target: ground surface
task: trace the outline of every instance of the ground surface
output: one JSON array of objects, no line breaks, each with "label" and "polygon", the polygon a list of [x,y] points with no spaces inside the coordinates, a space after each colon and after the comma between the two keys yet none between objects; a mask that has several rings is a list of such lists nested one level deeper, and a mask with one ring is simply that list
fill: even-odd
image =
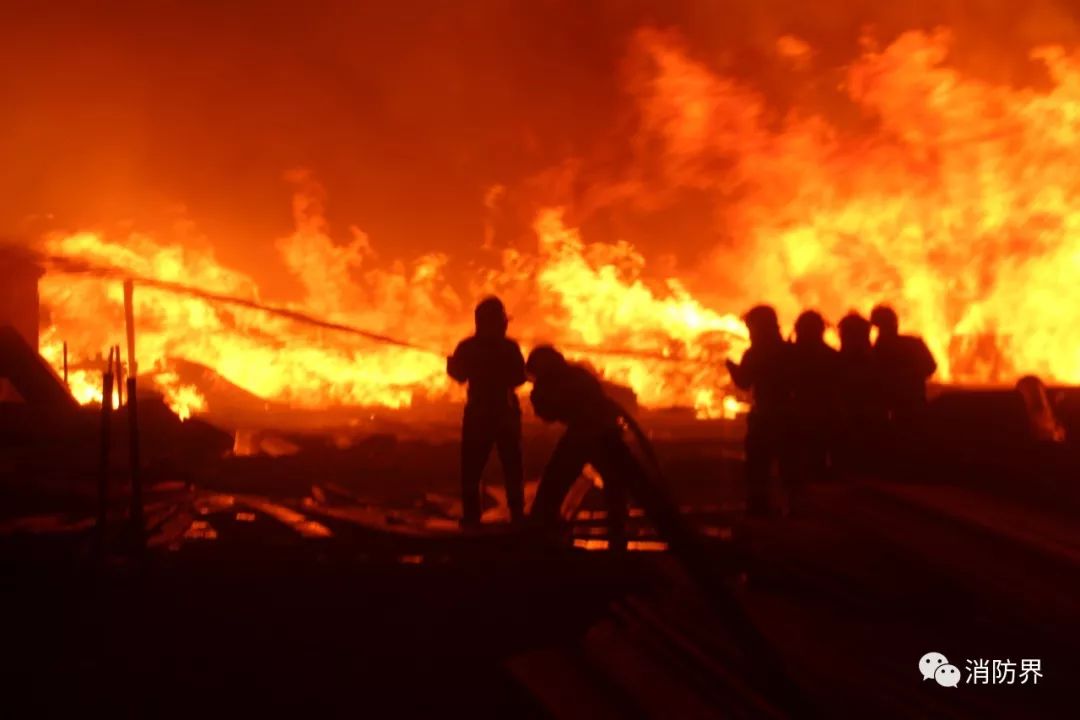
[{"label": "ground surface", "polygon": [[[315,449],[292,457],[241,459],[209,466],[194,488],[163,484],[147,497],[152,546],[141,561],[124,555],[121,537],[111,537],[105,560],[97,560],[89,509],[69,498],[61,514],[28,516],[9,504],[0,540],[7,648],[6,696],[48,715],[65,708],[122,710],[135,715],[225,714],[286,711],[328,716],[448,714],[493,717],[757,717],[770,715],[849,717],[1071,717],[1080,640],[1080,548],[1070,503],[1022,502],[1015,493],[957,474],[887,481],[867,477],[812,487],[788,518],[744,519],[737,445],[714,438],[659,439],[658,450],[678,500],[705,531],[723,591],[737,602],[729,607],[703,594],[668,553],[639,551],[622,558],[551,543],[534,535],[499,531],[463,538],[454,529],[456,448],[453,443],[377,440],[345,450]],[[929,651],[942,652],[963,671],[966,660],[1040,658],[1044,675],[1037,684],[944,688],[920,678],[917,660]],[[758,630],[799,697],[774,685],[738,629],[748,623]],[[525,448],[530,475],[536,475],[554,436],[539,432]],[[602,526],[582,515],[577,538],[602,537]],[[497,490],[488,517],[498,518]]]}]

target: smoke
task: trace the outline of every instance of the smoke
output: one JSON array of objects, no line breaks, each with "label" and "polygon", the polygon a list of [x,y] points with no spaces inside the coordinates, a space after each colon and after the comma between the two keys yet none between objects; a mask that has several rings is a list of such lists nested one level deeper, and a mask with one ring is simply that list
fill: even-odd
[{"label": "smoke", "polygon": [[[1075,3],[936,0],[896,3],[855,0],[809,3],[763,0],[716,2],[622,0],[447,3],[411,0],[389,3],[237,1],[5,3],[0,60],[8,70],[0,79],[0,235],[30,237],[58,229],[137,230],[185,243],[211,243],[221,260],[251,273],[266,291],[299,299],[307,292],[287,262],[276,260],[275,243],[292,232],[291,187],[282,174],[295,167],[309,168],[325,187],[327,226],[319,231],[355,251],[359,230],[386,261],[442,252],[461,264],[497,262],[499,248],[527,246],[537,207],[561,203],[590,240],[627,239],[669,268],[692,268],[716,244],[713,200],[690,187],[645,198],[627,185],[651,183],[639,104],[640,29],[677,40],[688,56],[717,74],[746,81],[765,101],[762,112],[779,118],[792,107],[815,107],[841,128],[864,121],[836,88],[837,76],[870,36],[885,46],[905,30],[949,26],[955,35],[948,62],[997,82],[1039,84],[1045,73],[1026,55],[1029,47],[1048,42],[1072,44],[1077,38]],[[775,51],[779,37],[803,41],[811,51],[798,58]],[[272,262],[251,262],[261,250]]]}]

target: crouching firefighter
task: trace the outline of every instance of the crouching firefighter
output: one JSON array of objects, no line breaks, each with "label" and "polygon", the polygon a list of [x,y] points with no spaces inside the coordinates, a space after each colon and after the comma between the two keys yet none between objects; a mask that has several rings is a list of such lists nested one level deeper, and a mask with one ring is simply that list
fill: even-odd
[{"label": "crouching firefighter", "polygon": [[[552,346],[539,346],[530,353],[525,370],[534,383],[531,398],[535,413],[544,421],[562,423],[567,427],[544,470],[530,514],[539,524],[554,525],[559,519],[562,502],[587,463],[601,476],[608,509],[610,548],[626,549],[626,501],[629,494],[642,506],[649,521],[711,604],[724,617],[735,642],[745,654],[751,682],[794,716],[808,716],[798,688],[793,685],[777,655],[746,613],[726,579],[739,563],[729,550],[707,547],[701,536],[685,520],[666,489],[666,484],[648,438],[630,415],[605,394],[600,381],[584,367],[569,363]],[[644,456],[643,463],[624,439],[624,429],[632,433]]]},{"label": "crouching firefighter", "polygon": [[[658,472],[651,446],[636,422],[619,405],[606,395],[599,380],[586,368],[569,362],[551,346],[539,346],[530,353],[525,369],[533,382],[531,401],[535,412],[543,421],[563,423],[566,428],[544,470],[532,508],[532,516],[538,523],[551,526],[558,522],[564,500],[586,465],[590,465],[602,478],[608,521],[609,549],[625,550],[627,543],[626,530],[627,502],[630,495],[640,503],[659,534],[677,551],[695,543],[694,535],[655,476]],[[624,427],[634,435],[650,468],[645,466],[624,438]]]}]

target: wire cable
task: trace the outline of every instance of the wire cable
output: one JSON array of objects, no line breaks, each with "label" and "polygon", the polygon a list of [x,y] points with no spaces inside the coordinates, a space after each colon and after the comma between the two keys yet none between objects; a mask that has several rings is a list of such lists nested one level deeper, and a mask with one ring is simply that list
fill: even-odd
[{"label": "wire cable", "polygon": [[[328,320],[289,308],[262,303],[254,300],[211,291],[182,283],[134,274],[127,270],[57,255],[36,255],[48,268],[61,273],[89,275],[108,279],[131,280],[137,285],[202,299],[210,302],[237,306],[264,312],[296,322],[332,331],[358,336],[374,342],[442,357],[447,353],[443,350],[347,324]],[[675,364],[690,364],[702,366],[711,366],[718,363],[710,359],[673,356],[662,352],[627,348],[607,348],[575,343],[559,343],[566,352],[588,355],[606,356]]]}]

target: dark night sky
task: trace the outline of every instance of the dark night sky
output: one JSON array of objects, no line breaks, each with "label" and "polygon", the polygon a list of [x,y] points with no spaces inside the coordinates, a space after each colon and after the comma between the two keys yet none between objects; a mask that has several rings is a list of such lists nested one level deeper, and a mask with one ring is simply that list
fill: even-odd
[{"label": "dark night sky", "polygon": [[[482,237],[484,192],[496,182],[516,191],[528,178],[570,157],[591,158],[599,148],[615,146],[630,113],[620,88],[620,66],[631,31],[644,24],[676,28],[701,58],[730,72],[755,72],[758,51],[786,31],[814,40],[826,58],[842,64],[854,51],[860,28],[872,21],[885,37],[908,28],[944,23],[957,26],[962,57],[987,72],[1008,75],[1013,64],[1000,53],[1001,44],[1025,47],[1042,40],[1074,40],[1074,14],[1061,3],[948,2],[879,3],[861,0],[824,3],[601,0],[326,2],[147,0],[139,2],[4,2],[0,8],[0,235],[32,236],[50,228],[115,227],[124,220],[141,229],[159,230],[182,218],[192,220],[225,260],[284,290],[282,270],[273,263],[251,264],[251,250],[287,233],[291,226],[287,169],[309,167],[328,190],[330,216],[336,232],[353,223],[366,230],[383,257],[408,257],[424,250],[478,248]],[[769,92],[769,73],[762,71],[759,83]]]}]

